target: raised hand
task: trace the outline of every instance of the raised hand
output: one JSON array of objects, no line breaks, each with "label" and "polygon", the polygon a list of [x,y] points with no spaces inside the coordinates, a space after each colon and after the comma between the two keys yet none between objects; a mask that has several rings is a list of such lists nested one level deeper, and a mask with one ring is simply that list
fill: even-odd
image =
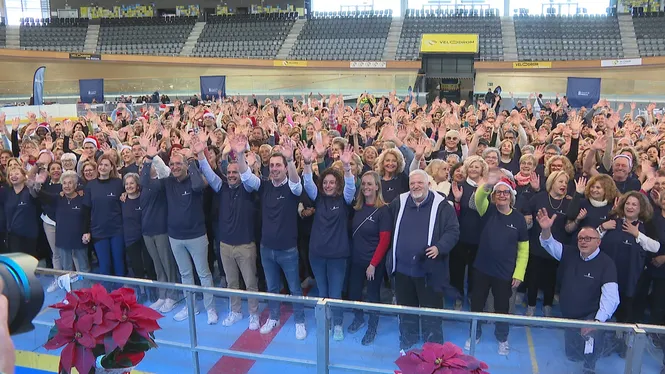
[{"label": "raised hand", "polygon": [[587,216],[587,210],[583,208],[582,208],[578,214],[575,221],[580,222]]},{"label": "raised hand", "polygon": [[530,179],[530,184],[533,190],[535,191],[539,191],[541,187],[540,179],[540,175],[532,171]]},{"label": "raised hand", "polygon": [[12,130],[17,132],[20,124],[20,118],[18,117],[14,117],[12,120]]},{"label": "raised hand", "polygon": [[340,154],[340,159],[345,167],[347,167],[350,163],[352,159],[353,154],[353,150],[349,144],[347,144],[344,149],[341,155]]},{"label": "raised hand", "polygon": [[576,188],[576,192],[580,194],[584,194],[587,183],[587,179],[585,177],[581,177],[576,181],[575,182]]},{"label": "raised hand", "polygon": [[415,148],[415,154],[417,159],[418,159],[422,158],[425,152],[426,147],[426,143],[422,137],[416,141]]},{"label": "raised hand", "polygon": [[232,151],[237,154],[240,154],[245,152],[247,143],[247,138],[243,135],[232,135],[234,136],[229,136],[229,145]]},{"label": "raised hand", "polygon": [[313,146],[307,147],[307,146],[304,142],[300,142],[299,144],[299,148],[301,152],[302,157],[305,164],[309,164],[311,163],[315,153]]},{"label": "raised hand", "polygon": [[146,153],[149,157],[153,157],[157,156],[158,152],[158,150],[157,141],[154,139],[152,139],[146,147]]},{"label": "raised hand", "polygon": [[453,182],[451,188],[455,201],[455,202],[459,203],[460,202],[463,195],[463,187],[456,182]]},{"label": "raised hand", "polygon": [[536,219],[542,230],[547,230],[551,228],[556,218],[556,214],[553,214],[552,217],[549,216],[546,209],[542,208],[537,212]]},{"label": "raised hand", "polygon": [[193,137],[190,145],[193,153],[197,155],[201,155],[205,151],[206,145],[206,144],[197,137]]}]

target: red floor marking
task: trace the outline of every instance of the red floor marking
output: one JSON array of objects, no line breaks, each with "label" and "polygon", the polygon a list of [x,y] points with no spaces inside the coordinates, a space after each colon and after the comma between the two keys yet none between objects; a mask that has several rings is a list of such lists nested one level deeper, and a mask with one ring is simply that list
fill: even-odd
[{"label": "red floor marking", "polygon": [[[280,324],[273,329],[271,333],[263,335],[258,330],[252,331],[248,329],[240,335],[231,347],[230,350],[259,354],[263,353],[270,344],[293,313],[291,305],[281,305]],[[253,360],[227,356],[223,356],[210,370],[207,374],[247,374],[256,361]],[[262,326],[269,316],[269,312],[266,306],[260,316],[260,323]],[[305,289],[303,295],[307,295],[309,289]],[[240,323],[247,323],[247,319],[243,319]]]}]

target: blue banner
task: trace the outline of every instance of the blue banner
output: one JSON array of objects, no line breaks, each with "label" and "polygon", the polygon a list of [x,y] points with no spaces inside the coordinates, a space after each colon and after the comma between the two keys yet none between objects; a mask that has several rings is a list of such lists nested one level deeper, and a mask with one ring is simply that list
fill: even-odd
[{"label": "blue banner", "polygon": [[33,105],[44,105],[44,98],[43,94],[44,88],[44,78],[46,66],[40,66],[35,72],[33,82]]},{"label": "blue banner", "polygon": [[93,99],[98,103],[104,103],[104,79],[79,79],[80,98],[81,102],[86,103],[92,103]]},{"label": "blue banner", "polygon": [[211,100],[216,100],[218,97],[218,91],[220,91],[223,98],[225,95],[225,76],[200,76],[201,98],[203,100],[207,100],[209,96]]},{"label": "blue banner", "polygon": [[587,108],[590,108],[599,101],[601,89],[601,78],[579,78],[569,77],[567,85],[567,99],[570,106],[574,108],[579,108],[583,106]]}]

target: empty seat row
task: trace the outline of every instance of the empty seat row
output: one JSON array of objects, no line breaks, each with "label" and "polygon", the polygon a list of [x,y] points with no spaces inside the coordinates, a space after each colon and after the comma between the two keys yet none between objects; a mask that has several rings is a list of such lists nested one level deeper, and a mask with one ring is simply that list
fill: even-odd
[{"label": "empty seat row", "polygon": [[20,45],[22,49],[78,52],[83,51],[87,30],[88,23],[80,19],[75,19],[69,20],[56,18],[39,20],[25,19],[19,28],[20,38]]},{"label": "empty seat row", "polygon": [[132,18],[102,19],[97,48],[97,52],[104,53],[145,54],[170,55],[175,55],[180,53],[196,22],[197,17],[183,16],[177,17],[154,17]]}]

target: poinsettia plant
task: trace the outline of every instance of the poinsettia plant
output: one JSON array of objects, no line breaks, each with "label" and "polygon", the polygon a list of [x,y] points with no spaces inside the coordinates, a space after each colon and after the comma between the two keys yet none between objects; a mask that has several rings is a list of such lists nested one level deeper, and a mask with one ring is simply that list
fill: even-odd
[{"label": "poinsettia plant", "polygon": [[472,356],[464,354],[461,348],[451,343],[447,342],[445,344],[429,343],[425,343],[421,349],[416,349],[408,351],[405,355],[399,357],[395,362],[400,369],[396,374],[490,374],[485,370],[489,368],[487,364],[478,360]]},{"label": "poinsettia plant", "polygon": [[144,358],[146,351],[157,346],[154,340],[154,331],[160,329],[157,320],[163,317],[160,313],[137,302],[134,290],[130,288],[120,288],[109,293],[102,285],[96,284],[90,288],[72,291],[68,293],[63,301],[49,307],[59,309],[60,316],[51,330],[45,348],[51,350],[63,348],[60,355],[59,374],[70,374],[74,367],[81,374],[95,373],[95,366],[110,369],[133,368]]}]

